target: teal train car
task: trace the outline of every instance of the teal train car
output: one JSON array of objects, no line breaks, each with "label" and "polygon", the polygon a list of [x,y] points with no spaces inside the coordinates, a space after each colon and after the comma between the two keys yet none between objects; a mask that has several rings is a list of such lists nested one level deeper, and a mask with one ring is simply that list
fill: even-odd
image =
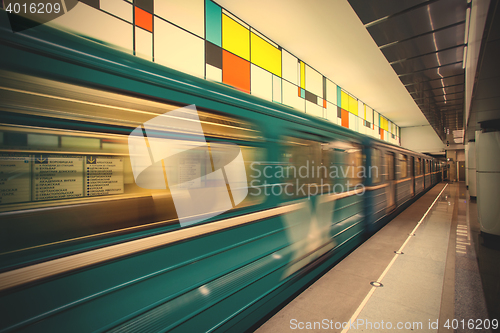
[{"label": "teal train car", "polygon": [[[0,332],[200,332],[219,331],[242,332],[256,327],[420,195],[441,180],[439,166],[432,157],[393,146],[276,103],[267,102],[224,85],[195,78],[121,52],[89,40],[44,26],[14,33],[0,21],[0,134],[0,167],[2,198],[0,205]],[[174,185],[180,192],[211,180],[200,177],[223,168],[227,142],[238,148],[246,178],[245,194],[237,199],[238,189],[224,183],[223,190],[231,195],[231,207],[217,207],[220,189],[204,193],[199,207],[192,206],[183,212],[184,225],[176,208]],[[174,163],[157,167],[168,177],[147,188],[137,185],[135,154],[128,149],[133,132],[146,139],[147,150],[163,140],[192,144],[192,148]],[[190,124],[194,118],[186,107],[194,105],[204,136],[202,144],[193,131],[172,124]],[[167,115],[166,127],[149,128],[144,124],[161,115]],[[170,118],[168,111],[187,109]],[[202,206],[211,199],[214,205]]]}]

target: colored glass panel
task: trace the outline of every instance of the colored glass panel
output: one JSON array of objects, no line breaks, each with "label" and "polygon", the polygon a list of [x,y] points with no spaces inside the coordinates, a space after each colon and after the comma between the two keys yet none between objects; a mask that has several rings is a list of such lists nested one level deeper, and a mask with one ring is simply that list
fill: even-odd
[{"label": "colored glass panel", "polygon": [[317,96],[322,96],[323,92],[323,76],[318,72],[311,67],[306,64],[305,65],[305,88],[308,92],[309,91]]},{"label": "colored glass panel", "polygon": [[312,93],[307,90],[305,90],[305,99],[315,104],[319,103],[318,102],[318,97]]},{"label": "colored glass panel", "polygon": [[250,62],[224,50],[223,51],[222,78],[223,82],[233,86],[245,92],[250,92]]},{"label": "colored glass panel", "polygon": [[248,29],[226,15],[222,14],[222,45],[223,49],[227,50],[242,58],[246,60],[250,60],[250,34]]},{"label": "colored glass panel", "polygon": [[337,87],[334,83],[327,79],[326,82],[326,88],[327,92],[326,93],[326,97],[327,101],[332,103],[335,105],[337,105]]},{"label": "colored glass panel", "polygon": [[222,13],[221,8],[210,0],[206,0],[205,3],[206,8],[205,15],[206,40],[220,47],[222,46]]},{"label": "colored glass panel", "polygon": [[388,131],[388,120],[385,118],[381,116],[380,121],[380,127],[385,130]]},{"label": "colored glass panel", "polygon": [[281,51],[262,38],[251,32],[251,62],[256,65],[276,75],[281,77]]},{"label": "colored glass panel", "polygon": [[358,114],[358,101],[354,98],[351,96],[349,96],[349,111],[353,114],[357,116]]},{"label": "colored glass panel", "polygon": [[322,83],[323,93],[322,97],[323,99],[327,99],[327,81],[325,76],[323,76],[322,79]]},{"label": "colored glass panel", "polygon": [[374,121],[374,112],[372,108],[371,110],[371,108],[367,106],[367,120],[373,123]]},{"label": "colored glass panel", "polygon": [[137,7],[135,7],[135,25],[146,30],[152,32],[152,25],[153,27],[152,20],[152,15],[149,13]]},{"label": "colored glass panel", "polygon": [[301,88],[305,89],[305,63],[301,61],[300,62],[300,84]]},{"label": "colored glass panel", "polygon": [[256,65],[251,64],[251,94],[267,100],[272,100],[273,96],[273,74],[267,71]]},{"label": "colored glass panel", "polygon": [[285,50],[281,50],[282,56],[282,78],[287,80],[295,85],[299,85],[298,75],[299,73],[298,65],[298,61],[297,58],[292,55]]},{"label": "colored glass panel", "polygon": [[215,67],[211,65],[207,64],[206,67],[205,74],[206,72],[205,78],[209,80],[217,81],[218,82],[222,82],[222,69]]},{"label": "colored glass panel", "polygon": [[273,101],[281,103],[282,101],[282,80],[280,77],[273,75],[273,97]]},{"label": "colored glass panel", "polygon": [[340,104],[341,108],[345,110],[349,110],[349,96],[346,92],[342,91],[341,92],[341,100]]},{"label": "colored glass panel", "polygon": [[341,106],[341,89],[338,85],[337,88],[337,104],[335,105],[340,106]]},{"label": "colored glass panel", "polygon": [[135,29],[135,54],[140,57],[146,59],[150,61],[152,60],[153,47],[152,46],[153,43],[152,38],[152,34],[149,32],[136,26]]},{"label": "colored glass panel", "polygon": [[222,69],[222,48],[219,47],[207,41],[205,41],[205,59],[206,63],[220,69]]},{"label": "colored glass panel", "polygon": [[341,125],[346,128],[349,128],[349,112],[347,110],[343,109],[341,109]]},{"label": "colored glass panel", "polygon": [[326,110],[327,106],[327,102],[324,98],[323,101],[323,108],[325,108]]},{"label": "colored glass panel", "polygon": [[153,0],[134,0],[133,3],[137,6],[146,11],[152,14],[154,13],[154,5]]}]

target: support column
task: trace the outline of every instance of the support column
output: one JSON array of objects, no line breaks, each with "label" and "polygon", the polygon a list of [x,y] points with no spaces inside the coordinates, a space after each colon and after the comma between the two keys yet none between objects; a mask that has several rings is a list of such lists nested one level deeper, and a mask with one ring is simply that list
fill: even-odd
[{"label": "support column", "polygon": [[500,131],[497,127],[493,129],[485,128],[482,123],[483,130],[478,136],[476,133],[476,157],[477,197],[478,218],[482,235],[485,243],[492,242],[498,242],[500,239],[500,206],[499,202],[500,194]]},{"label": "support column", "polygon": [[469,166],[468,159],[469,150],[470,146],[468,141],[466,144],[465,142],[465,166],[466,170],[465,175],[465,182],[467,189],[468,187],[468,178],[469,180],[468,174],[468,170]]},{"label": "support column", "polygon": [[476,182],[476,148],[475,141],[469,141],[467,145],[466,154],[467,168],[466,173],[467,175],[469,195],[475,199],[477,195]]}]

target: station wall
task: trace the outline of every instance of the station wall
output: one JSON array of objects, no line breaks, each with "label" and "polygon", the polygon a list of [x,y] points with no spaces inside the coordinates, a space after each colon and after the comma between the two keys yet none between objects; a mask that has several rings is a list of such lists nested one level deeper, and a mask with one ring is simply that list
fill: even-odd
[{"label": "station wall", "polygon": [[309,114],[324,118],[334,123],[394,144],[400,144],[400,128],[395,124],[323,75],[240,19],[211,0],[81,0],[75,8],[49,23],[55,26],[102,42],[137,56],[180,71],[209,80],[225,83],[235,88],[267,100],[287,105]]}]

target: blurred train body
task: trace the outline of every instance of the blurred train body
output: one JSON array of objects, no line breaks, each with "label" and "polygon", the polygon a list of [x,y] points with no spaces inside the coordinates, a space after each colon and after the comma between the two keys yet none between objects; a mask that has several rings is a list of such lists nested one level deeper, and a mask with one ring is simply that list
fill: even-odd
[{"label": "blurred train body", "polygon": [[[275,103],[264,101],[225,86],[189,76],[75,36],[45,26],[15,34],[2,27],[0,34],[2,52],[0,61],[1,169],[3,191],[0,207],[0,332],[172,331],[177,332],[230,331],[240,332],[248,329],[319,276],[432,186],[441,181],[440,164],[431,157],[385,143]],[[246,199],[227,211],[186,227],[180,226],[171,193],[167,190],[141,188],[135,182],[127,139],[132,131],[158,115],[195,104],[207,142],[215,151],[218,143],[229,142],[239,146],[243,157],[249,187]],[[175,171],[182,179],[187,163],[196,175],[211,167],[208,155],[194,151]],[[160,139],[191,140],[188,133],[172,129],[154,134]],[[45,181],[40,172],[48,161],[72,164],[55,167],[56,172]],[[112,165],[106,172],[92,171],[97,160]],[[53,179],[73,183],[63,189]],[[305,165],[308,173],[296,175]],[[108,190],[99,189],[104,182]]]}]

